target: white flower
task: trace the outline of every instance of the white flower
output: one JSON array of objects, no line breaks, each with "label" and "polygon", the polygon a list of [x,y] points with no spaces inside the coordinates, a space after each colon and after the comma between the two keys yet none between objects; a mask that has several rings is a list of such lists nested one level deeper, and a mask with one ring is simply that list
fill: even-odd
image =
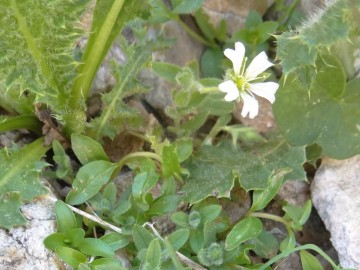
[{"label": "white flower", "polygon": [[219,85],[219,90],[226,93],[225,97],[225,101],[232,101],[242,99],[244,104],[241,114],[245,118],[249,113],[249,118],[254,118],[258,113],[258,101],[255,99],[254,94],[264,98],[273,103],[275,100],[275,94],[279,86],[276,82],[258,82],[264,80],[267,76],[258,76],[274,64],[268,61],[268,58],[265,52],[259,53],[252,61],[245,70],[245,66],[247,58],[245,56],[245,46],[240,42],[235,42],[235,50],[231,49],[225,49],[224,55],[232,61],[233,67],[233,72],[228,72],[226,77],[229,79]]}]

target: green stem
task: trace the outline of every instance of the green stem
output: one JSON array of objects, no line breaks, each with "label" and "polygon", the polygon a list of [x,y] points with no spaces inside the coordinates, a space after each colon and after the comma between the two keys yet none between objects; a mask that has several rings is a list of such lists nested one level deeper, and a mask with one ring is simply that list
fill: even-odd
[{"label": "green stem", "polygon": [[41,135],[42,123],[37,118],[32,115],[22,115],[20,116],[14,116],[6,117],[1,121],[0,122],[0,132],[3,132],[22,128],[30,130],[37,133],[39,135]]},{"label": "green stem", "polygon": [[283,258],[288,257],[291,253],[296,252],[302,250],[307,250],[307,249],[316,251],[318,253],[332,265],[333,269],[338,270],[342,269],[340,268],[339,268],[329,256],[318,247],[312,244],[307,244],[302,246],[286,250],[274,257],[266,263],[261,266],[258,270],[264,270],[271,266],[271,265],[277,261],[278,261]]},{"label": "green stem", "polygon": [[85,63],[81,66],[78,73],[79,75],[76,79],[72,89],[70,102],[72,107],[75,107],[82,103],[81,100],[87,98],[94,78],[103,55],[106,47],[107,41],[109,38],[118,16],[124,4],[124,0],[115,0],[104,22],[100,28],[88,54],[89,58],[85,59]]},{"label": "green stem", "polygon": [[251,217],[255,217],[267,219],[276,221],[281,223],[287,228],[291,227],[290,226],[289,222],[283,218],[275,215],[266,213],[258,212],[254,212],[246,214],[246,216]]},{"label": "green stem", "polygon": [[140,157],[150,158],[155,160],[159,162],[160,163],[164,162],[163,161],[161,156],[155,153],[149,152],[133,152],[135,153],[131,153],[125,156],[120,160],[117,163],[119,167],[119,168],[123,166],[129,160],[133,158]]},{"label": "green stem", "polygon": [[[280,22],[285,21],[283,22],[282,24],[281,22],[282,26],[286,26],[288,23],[292,15],[300,1],[301,0],[295,0],[291,5],[286,13],[287,14],[285,14],[277,20]],[[286,17],[286,21],[285,19]]]},{"label": "green stem", "polygon": [[179,23],[182,28],[192,37],[196,40],[202,43],[208,47],[213,48],[217,47],[216,46],[205,39],[194,31],[189,27],[180,19],[179,15],[178,14],[175,18],[174,16],[174,20]]}]

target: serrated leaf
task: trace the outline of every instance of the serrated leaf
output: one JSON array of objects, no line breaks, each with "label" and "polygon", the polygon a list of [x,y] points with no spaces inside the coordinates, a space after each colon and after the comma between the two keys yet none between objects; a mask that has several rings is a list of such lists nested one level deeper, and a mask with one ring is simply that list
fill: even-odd
[{"label": "serrated leaf", "polygon": [[72,210],[63,202],[59,200],[55,202],[55,211],[57,223],[58,230],[62,233],[67,234],[70,230],[78,228],[76,218]]},{"label": "serrated leaf", "polygon": [[100,239],[92,238],[85,238],[80,244],[78,247],[81,252],[88,255],[94,256],[111,257],[115,255],[114,251],[113,250],[110,246],[110,245]]},{"label": "serrated leaf", "polygon": [[185,167],[189,170],[190,176],[182,190],[186,193],[185,200],[190,203],[194,203],[202,200],[209,196],[223,197],[227,197],[234,183],[235,178],[239,177],[240,184],[246,190],[263,190],[267,188],[269,179],[276,170],[283,168],[291,168],[292,172],[286,175],[284,180],[291,179],[305,179],[305,174],[301,165],[305,162],[305,157],[304,148],[300,148],[290,147],[283,141],[274,140],[264,144],[260,144],[253,148],[247,151],[241,150],[232,145],[228,142],[224,142],[220,145],[216,147],[206,145],[202,147],[196,156],[191,158],[185,163]]},{"label": "serrated leaf", "polygon": [[252,217],[248,217],[238,222],[228,234],[225,241],[225,249],[228,250],[234,249],[244,242],[248,240],[256,238],[261,232],[263,227],[262,223],[259,218]]},{"label": "serrated leaf", "polygon": [[77,174],[72,186],[73,186],[72,190],[69,192],[66,198],[66,202],[70,204],[75,205],[83,203],[87,200],[94,196],[110,179],[112,175],[117,168],[117,164],[106,161],[99,160],[88,163],[85,166],[81,167]]},{"label": "serrated leaf", "polygon": [[195,11],[201,7],[204,1],[205,0],[183,0],[181,1],[173,1],[177,3],[176,4],[173,9],[172,12],[179,14],[187,14]]},{"label": "serrated leaf", "polygon": [[275,117],[280,130],[289,143],[293,145],[301,145],[317,143],[323,148],[324,154],[334,158],[341,159],[347,158],[360,153],[360,143],[358,139],[360,132],[358,125],[358,115],[360,115],[360,94],[358,90],[360,83],[360,79],[355,79],[350,81],[345,85],[345,74],[339,62],[335,56],[323,56],[323,60],[319,59],[317,64],[319,72],[311,89],[304,88],[296,79],[293,75],[289,75],[285,83],[283,81],[277,94],[277,98],[273,106]]},{"label": "serrated leaf", "polygon": [[152,62],[151,66],[154,73],[160,77],[161,77],[171,82],[176,83],[176,75],[182,71],[182,68],[179,66],[172,64],[164,62]]},{"label": "serrated leaf", "polygon": [[261,210],[266,207],[269,202],[273,199],[279,190],[283,182],[283,178],[286,173],[289,171],[283,170],[279,172],[277,172],[274,176],[273,175],[269,181],[269,186],[264,190],[256,190],[253,192],[252,205],[249,211],[253,211],[253,212]]},{"label": "serrated leaf", "polygon": [[6,229],[10,229],[14,226],[25,225],[27,221],[20,211],[20,206],[22,205],[21,198],[20,194],[17,192],[5,192],[7,193],[3,193],[0,197],[0,226]]},{"label": "serrated leaf", "polygon": [[75,269],[78,268],[79,264],[87,262],[86,261],[86,256],[82,253],[74,249],[67,247],[61,247],[63,246],[56,248],[56,253],[61,259],[63,261],[68,264]]},{"label": "serrated leaf", "polygon": [[39,139],[19,149],[9,149],[5,148],[0,150],[0,171],[2,172],[0,178],[0,196],[3,198],[0,201],[0,211],[4,214],[0,220],[0,225],[9,228],[12,226],[23,225],[25,221],[18,208],[23,200],[28,201],[32,200],[35,197],[47,192],[47,190],[40,182],[39,176],[46,163],[40,161],[40,160],[50,147],[43,146],[43,139]]},{"label": "serrated leaf", "polygon": [[109,161],[109,159],[102,146],[96,141],[86,136],[78,134],[72,134],[71,137],[72,148],[75,154],[83,166],[84,165],[93,161],[100,160]]},{"label": "serrated leaf", "polygon": [[[0,47],[1,71],[4,75],[2,77],[7,78],[7,88],[15,84],[20,86],[21,93],[27,89],[38,94],[37,99],[47,103],[50,99],[55,108],[58,103],[56,99],[59,93],[65,89],[70,80],[75,75],[76,63],[73,58],[73,50],[75,42],[81,34],[81,30],[77,26],[77,22],[86,5],[90,1],[84,0],[69,1],[65,2],[60,0],[52,1],[42,0],[34,2],[30,0],[24,1],[6,1],[0,1],[0,33],[2,37],[7,37],[0,40]],[[30,5],[32,13],[28,12]]]},{"label": "serrated leaf", "polygon": [[142,119],[138,110],[127,105],[123,100],[127,97],[140,93],[146,92],[146,88],[139,84],[136,76],[144,65],[147,63],[155,47],[155,43],[151,42],[147,42],[149,43],[136,45],[125,44],[126,48],[124,48],[127,58],[127,63],[123,66],[119,66],[116,72],[117,81],[111,92],[106,93],[102,96],[103,106],[103,113],[92,121],[90,123],[90,128],[88,133],[93,139],[100,140],[102,137],[107,136],[113,138],[120,132],[131,127],[141,127],[143,123]]}]

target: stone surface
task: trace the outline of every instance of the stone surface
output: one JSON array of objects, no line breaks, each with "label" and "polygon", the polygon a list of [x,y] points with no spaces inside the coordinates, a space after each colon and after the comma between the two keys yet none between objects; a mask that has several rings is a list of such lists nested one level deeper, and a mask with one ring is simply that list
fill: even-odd
[{"label": "stone surface", "polygon": [[335,160],[328,158],[324,158],[320,167],[316,174],[311,187],[311,192],[313,203],[331,236],[331,241],[339,256],[339,260],[342,267],[347,268],[353,268],[360,269],[360,222],[360,213],[359,209],[360,205],[360,187],[359,183],[360,159],[360,155],[346,160]]},{"label": "stone surface", "polygon": [[57,257],[54,253],[46,249],[42,242],[47,236],[56,231],[56,224],[54,212],[54,201],[57,199],[52,195],[43,195],[30,203],[26,204],[21,207],[22,212],[28,221],[28,225],[6,230],[0,230],[0,270],[15,270],[19,269],[24,270],[62,270],[68,269]]},{"label": "stone surface", "polygon": [[229,34],[231,35],[243,27],[247,16],[250,10],[256,10],[259,14],[263,15],[267,9],[274,1],[272,0],[259,0],[255,1],[243,0],[221,0],[223,1],[215,0],[206,0],[203,7],[205,12],[208,14],[214,24],[218,25],[223,18],[227,23],[227,29]]},{"label": "stone surface", "polygon": [[[153,53],[153,60],[158,61],[167,62],[181,66],[185,65],[193,60],[199,61],[199,60],[204,48],[202,44],[190,37],[187,33],[177,22],[171,21],[165,23],[164,28],[164,36],[167,38],[171,38],[175,39],[172,47],[166,50]],[[145,95],[145,99],[154,109],[163,109],[172,104],[171,90],[174,86],[166,81],[154,75],[150,72],[142,73],[142,78],[146,80],[145,84],[151,85],[152,91]],[[190,20],[189,24],[191,24]]]}]

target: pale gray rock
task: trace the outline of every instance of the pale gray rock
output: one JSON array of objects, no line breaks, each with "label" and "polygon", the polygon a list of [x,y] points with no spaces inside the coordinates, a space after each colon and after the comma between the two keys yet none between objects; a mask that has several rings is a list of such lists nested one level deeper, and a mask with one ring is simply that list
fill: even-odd
[{"label": "pale gray rock", "polygon": [[0,230],[0,270],[61,270],[69,269],[57,257],[54,253],[46,249],[42,241],[49,235],[56,232],[56,224],[54,210],[54,202],[56,199],[54,195],[48,194],[39,197],[33,201],[22,206],[21,210],[28,221],[28,225],[6,230]]},{"label": "pale gray rock", "polygon": [[331,236],[331,241],[338,254],[341,266],[345,268],[353,268],[360,269],[360,200],[360,187],[359,182],[360,160],[360,155],[344,160],[335,160],[328,158],[324,158],[320,167],[316,174],[311,187],[311,194],[313,203]]}]

